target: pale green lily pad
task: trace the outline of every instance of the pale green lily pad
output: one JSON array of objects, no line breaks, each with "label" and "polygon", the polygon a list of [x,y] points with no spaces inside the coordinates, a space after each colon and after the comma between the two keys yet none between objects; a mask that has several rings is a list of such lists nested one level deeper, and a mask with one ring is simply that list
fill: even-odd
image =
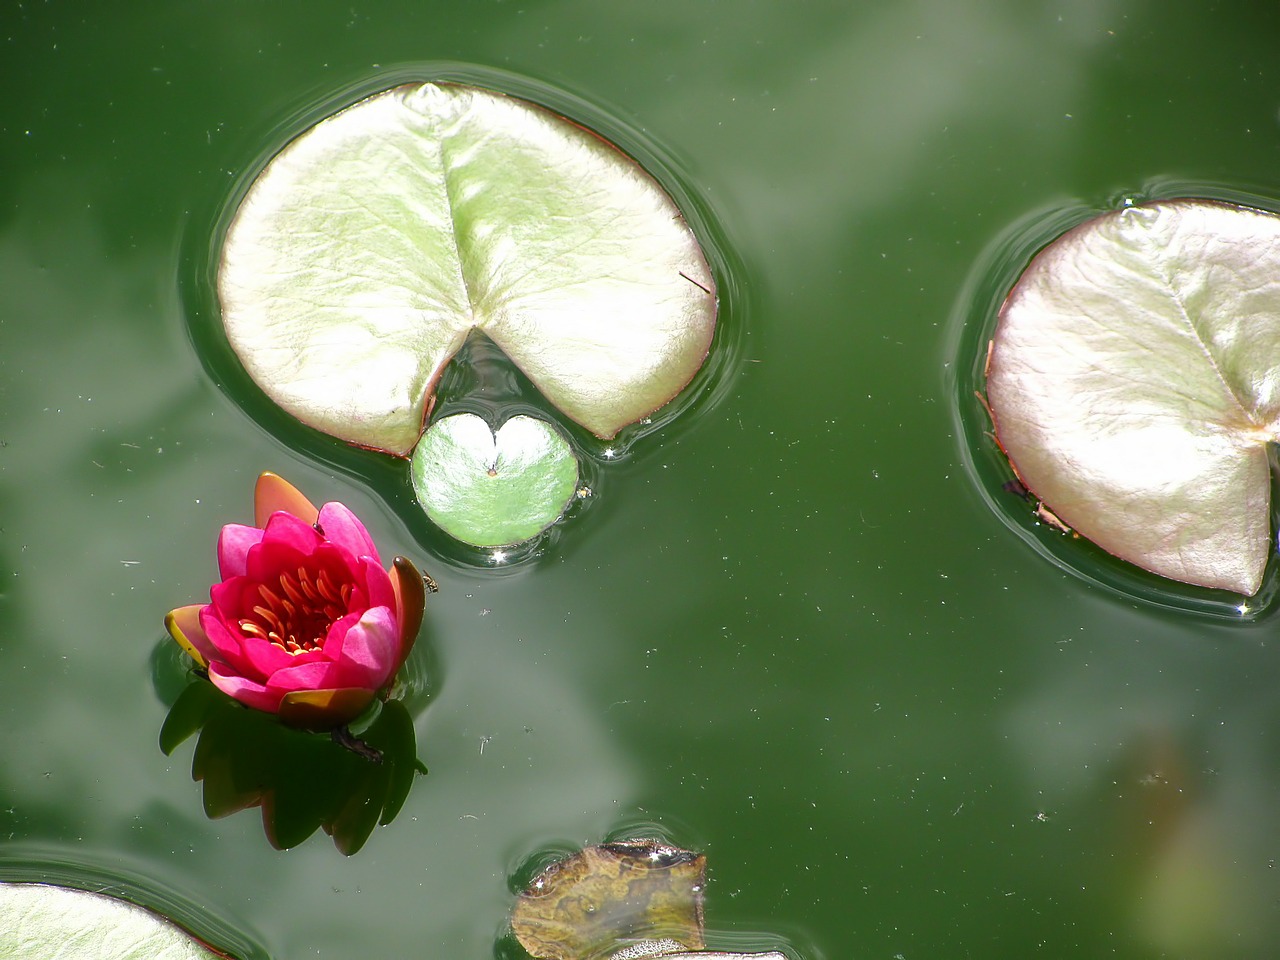
[{"label": "pale green lily pad", "polygon": [[228,339],[254,381],[282,408],[311,426],[358,445],[405,455],[418,440],[441,372],[474,328],[484,331],[562,413],[604,439],[669,402],[693,377],[708,353],[716,319],[715,284],[699,243],[669,195],[631,159],[600,137],[538,105],[463,84],[424,83],[401,86],[370,97],[319,123],[287,145],[258,176],[234,215],[222,251],[217,287]]},{"label": "pale green lily pad", "polygon": [[562,515],[577,490],[578,467],[571,446],[555,427],[535,418],[520,415],[507,420],[495,434],[487,422],[477,416],[466,413],[447,416],[432,424],[413,453],[410,470],[416,495],[431,520],[456,539],[480,547],[500,547],[527,541],[542,532]]},{"label": "pale green lily pad", "polygon": [[1064,523],[1111,553],[1167,578],[1248,595],[1258,591],[1271,552],[1268,447],[1280,434],[1280,215],[1212,201],[1172,200],[1130,207],[1100,216],[1063,235],[1038,254],[1013,288],[1000,313],[989,360],[987,395],[999,442],[1022,482]]},{"label": "pale green lily pad", "polygon": [[217,960],[221,957],[170,922],[134,904],[91,892],[42,884],[0,883],[0,960],[140,960]]}]

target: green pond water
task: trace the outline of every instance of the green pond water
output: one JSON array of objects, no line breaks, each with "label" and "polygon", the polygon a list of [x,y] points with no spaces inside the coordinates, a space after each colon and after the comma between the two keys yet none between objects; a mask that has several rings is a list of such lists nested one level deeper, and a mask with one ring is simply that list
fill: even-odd
[{"label": "green pond water", "polygon": [[[0,879],[47,879],[130,896],[245,958],[519,957],[504,933],[515,884],[552,856],[610,837],[655,835],[708,854],[707,942],[724,950],[782,949],[796,959],[1264,957],[1280,935],[1280,709],[1275,618],[1135,575],[1046,529],[1007,503],[972,393],[992,310],[1028,255],[1068,224],[1126,198],[1205,194],[1280,207],[1280,10],[1126,2],[702,3],[497,2],[35,4],[7,1],[0,12],[0,712]],[[530,561],[486,566],[430,528],[413,502],[406,468],[305,432],[255,392],[217,337],[208,269],[228,202],[287,137],[349,100],[410,78],[485,82],[567,111],[638,155],[688,207],[719,269],[725,310],[714,365],[676,417],[611,461],[588,464],[595,494]],[[264,468],[282,473],[315,500],[342,499],[364,519],[385,554],[408,553],[440,583],[410,669],[418,755],[427,765],[398,816],[348,859],[321,832],[286,853],[269,846],[256,810],[208,820],[190,770],[194,739],[165,757],[156,738],[185,675],[160,623],[166,610],[207,596],[220,525],[250,519],[252,480]]]}]

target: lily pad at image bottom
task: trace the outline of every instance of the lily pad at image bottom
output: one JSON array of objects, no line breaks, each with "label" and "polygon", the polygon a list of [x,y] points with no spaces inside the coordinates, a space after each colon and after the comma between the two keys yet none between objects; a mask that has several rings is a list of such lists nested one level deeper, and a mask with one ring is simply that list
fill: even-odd
[{"label": "lily pad at image bottom", "polygon": [[552,424],[523,414],[507,420],[495,433],[485,419],[466,413],[444,417],[431,425],[415,449],[410,463],[414,492],[431,520],[454,538],[477,547],[502,547],[522,543],[539,535],[561,517],[576,493],[579,467],[570,444]]},{"label": "lily pad at image bottom", "polygon": [[0,957],[27,960],[214,960],[228,956],[211,949],[170,922],[135,904],[87,891],[35,883],[0,883]]}]

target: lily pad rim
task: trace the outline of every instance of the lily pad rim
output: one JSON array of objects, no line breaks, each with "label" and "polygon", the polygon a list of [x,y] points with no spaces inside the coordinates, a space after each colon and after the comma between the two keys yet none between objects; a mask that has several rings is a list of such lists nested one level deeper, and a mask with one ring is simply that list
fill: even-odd
[{"label": "lily pad rim", "polygon": [[[1036,254],[1055,241],[1100,216],[1130,205],[1182,202],[1218,204],[1280,214],[1280,199],[1211,183],[1168,178],[1152,180],[1136,191],[1113,193],[1095,203],[1069,197],[1042,204],[1020,215],[988,242],[967,273],[947,322],[944,357],[952,361],[946,375],[956,455],[979,498],[1007,530],[1059,569],[1120,599],[1220,622],[1253,624],[1280,612],[1280,561],[1273,552],[1258,592],[1246,600],[1231,592],[1172,581],[1119,559],[1086,540],[1048,528],[1034,515],[1034,505],[1003,489],[1003,483],[1016,478],[1011,463],[994,439],[993,424],[986,407],[987,352],[1005,300]],[[1272,496],[1273,530],[1280,526],[1280,497]]]}]

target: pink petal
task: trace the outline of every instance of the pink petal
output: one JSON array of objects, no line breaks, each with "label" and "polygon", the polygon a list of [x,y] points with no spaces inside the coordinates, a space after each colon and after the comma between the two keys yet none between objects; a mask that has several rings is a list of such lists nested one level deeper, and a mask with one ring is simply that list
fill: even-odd
[{"label": "pink petal", "polygon": [[230,621],[235,621],[252,611],[252,607],[262,602],[258,589],[260,581],[244,576],[233,576],[211,586],[210,591],[211,605],[216,608],[219,614]]},{"label": "pink petal", "polygon": [[357,517],[344,505],[338,502],[328,502],[320,509],[318,522],[325,538],[346,550],[355,558],[371,557],[381,566],[376,547],[367,530]]},{"label": "pink petal", "polygon": [[359,620],[345,632],[335,664],[334,687],[360,687],[378,689],[390,682],[400,661],[400,646],[395,615],[389,607],[375,607],[363,612]]},{"label": "pink petal", "polygon": [[220,579],[225,580],[231,577],[242,576],[246,573],[246,559],[251,547],[260,542],[263,536],[263,531],[257,528],[240,524],[226,524],[222,529],[218,539],[217,552]]},{"label": "pink petal", "polygon": [[304,555],[310,554],[324,540],[311,524],[289,513],[279,511],[271,515],[263,532],[263,542],[289,547]]},{"label": "pink petal", "polygon": [[327,659],[320,651],[292,654],[272,642],[253,637],[245,636],[240,640],[240,649],[246,673],[267,678],[268,686],[272,676],[281,670],[303,663]]},{"label": "pink petal", "polygon": [[277,700],[286,693],[297,691],[345,687],[355,685],[337,682],[335,664],[325,660],[319,660],[286,668],[278,671],[267,680],[266,689],[274,694]]},{"label": "pink petal", "polygon": [[215,605],[211,604],[202,608],[199,615],[200,625],[213,648],[208,662],[236,660],[240,656],[239,632],[238,628],[228,624],[224,616]]},{"label": "pink petal", "polygon": [[[389,574],[381,566],[375,557],[361,558],[358,566],[357,583],[363,583],[365,587],[362,606],[373,607],[388,607],[394,611],[396,607],[396,594]],[[356,609],[356,604],[352,603],[352,608]]]},{"label": "pink petal", "polygon": [[216,661],[209,664],[209,679],[222,691],[247,706],[260,710],[275,713],[278,709],[281,696],[281,692],[268,690],[265,686],[225,671],[224,665]]}]

